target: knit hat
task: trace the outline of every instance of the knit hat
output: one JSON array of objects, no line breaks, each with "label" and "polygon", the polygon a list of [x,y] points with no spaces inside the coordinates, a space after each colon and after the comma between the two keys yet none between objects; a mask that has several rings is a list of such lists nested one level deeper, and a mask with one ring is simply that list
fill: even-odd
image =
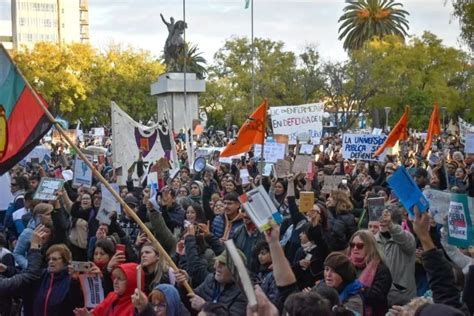
[{"label": "knit hat", "polygon": [[348,257],[341,253],[333,252],[325,259],[324,265],[330,268],[342,278],[344,284],[350,283],[356,279],[356,270],[354,266]]},{"label": "knit hat", "polygon": [[195,180],[191,182],[191,186],[192,184],[196,184],[198,187],[202,196],[203,192],[203,183],[201,181]]}]

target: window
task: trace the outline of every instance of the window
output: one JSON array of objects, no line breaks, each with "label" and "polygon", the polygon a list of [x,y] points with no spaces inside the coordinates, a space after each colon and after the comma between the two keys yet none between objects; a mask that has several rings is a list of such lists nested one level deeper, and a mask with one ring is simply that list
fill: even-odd
[{"label": "window", "polygon": [[32,42],[33,40],[33,34],[29,33],[25,34],[27,35],[27,41]]},{"label": "window", "polygon": [[52,20],[50,19],[45,19],[43,20],[44,24],[43,23],[44,27],[52,27]]},{"label": "window", "polygon": [[20,26],[24,26],[26,22],[26,19],[22,17],[19,19],[19,24]]}]

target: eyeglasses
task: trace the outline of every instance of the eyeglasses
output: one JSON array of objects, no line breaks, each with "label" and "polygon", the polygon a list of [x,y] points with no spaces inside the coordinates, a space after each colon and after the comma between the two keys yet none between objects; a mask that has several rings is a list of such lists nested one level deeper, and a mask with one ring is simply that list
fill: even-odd
[{"label": "eyeglasses", "polygon": [[359,250],[363,249],[364,247],[364,243],[358,243],[350,242],[350,247],[351,249],[355,248]]}]

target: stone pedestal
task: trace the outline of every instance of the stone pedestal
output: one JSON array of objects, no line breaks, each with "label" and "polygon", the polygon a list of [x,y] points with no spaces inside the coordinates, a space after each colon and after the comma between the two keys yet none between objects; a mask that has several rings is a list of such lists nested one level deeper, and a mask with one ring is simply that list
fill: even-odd
[{"label": "stone pedestal", "polygon": [[186,105],[185,107],[184,86],[184,73],[166,73],[161,75],[160,76],[157,82],[151,84],[151,95],[157,95],[158,97],[157,103],[158,115],[159,121],[163,116],[165,110],[169,113],[171,121],[171,125],[174,132],[179,132],[179,130],[185,127],[192,128],[193,119],[198,119],[199,106],[198,105],[198,94],[205,91],[205,81],[197,79],[195,73],[186,73]]}]

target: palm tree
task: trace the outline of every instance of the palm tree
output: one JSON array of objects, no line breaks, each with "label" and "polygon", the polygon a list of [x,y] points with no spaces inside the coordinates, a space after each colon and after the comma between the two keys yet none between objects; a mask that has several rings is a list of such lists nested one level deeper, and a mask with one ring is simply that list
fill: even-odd
[{"label": "palm tree", "polygon": [[186,61],[186,70],[184,67],[184,52],[181,51],[177,60],[176,59],[176,64],[172,65],[173,66],[168,65],[168,71],[180,72],[184,72],[184,69],[188,73],[196,73],[197,79],[204,79],[207,73],[206,63],[207,65],[206,59],[202,56],[202,52],[198,52],[198,48],[197,45],[191,45],[190,43],[186,43],[186,51],[187,49],[186,56],[187,56]]},{"label": "palm tree", "polygon": [[343,9],[345,13],[340,17],[338,22],[342,22],[339,29],[339,40],[344,39],[344,49],[349,50],[361,49],[366,42],[375,36],[382,37],[386,35],[397,35],[403,38],[408,35],[406,31],[409,27],[406,17],[410,13],[398,7],[403,7],[403,4],[389,0],[346,0],[347,6]]}]

